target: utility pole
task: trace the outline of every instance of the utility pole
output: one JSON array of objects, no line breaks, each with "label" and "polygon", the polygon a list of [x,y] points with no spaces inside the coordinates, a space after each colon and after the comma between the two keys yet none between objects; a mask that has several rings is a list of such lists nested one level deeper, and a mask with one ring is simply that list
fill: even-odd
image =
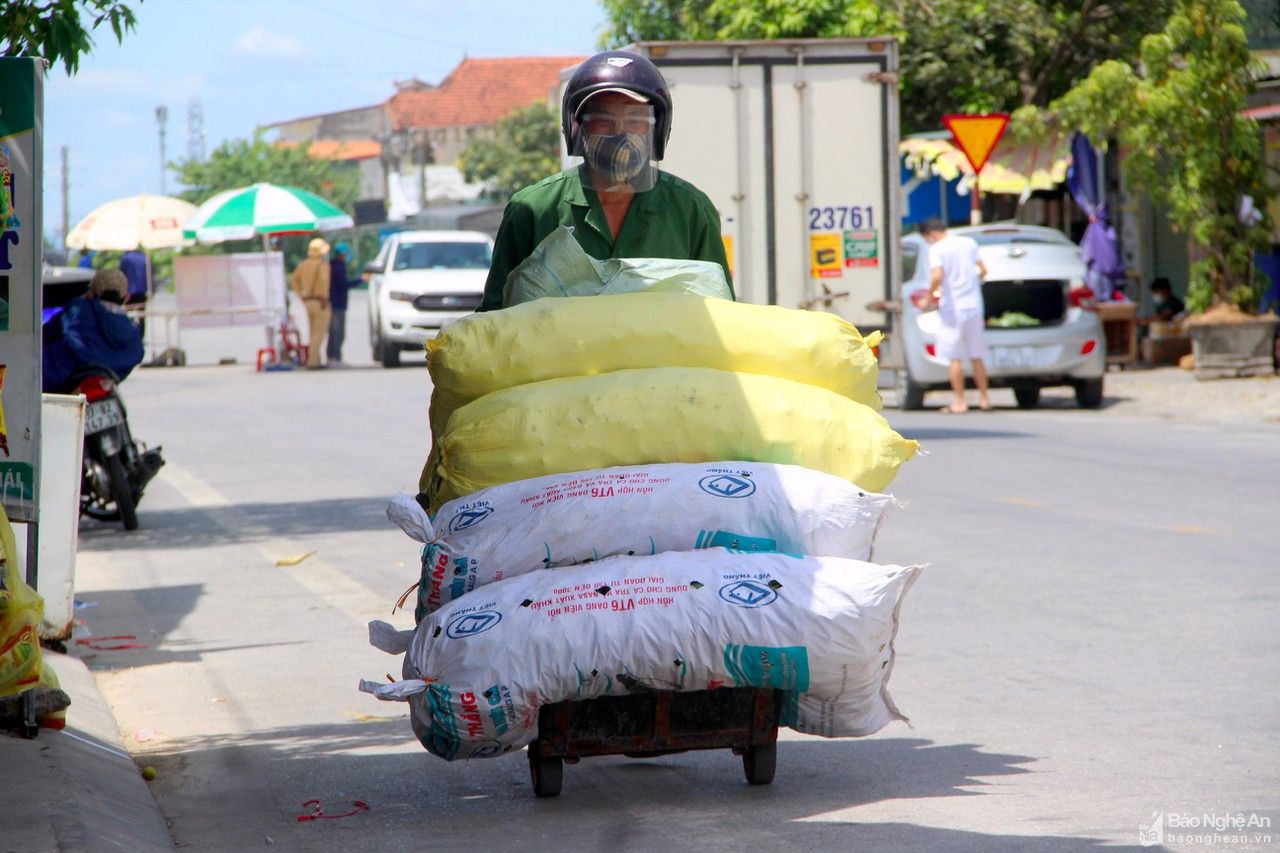
[{"label": "utility pole", "polygon": [[61,162],[61,182],[62,214],[61,229],[62,245],[65,249],[66,238],[69,232],[69,169],[68,165],[69,155],[69,146],[63,145],[60,150]]},{"label": "utility pole", "polygon": [[203,161],[205,156],[205,139],[203,127],[203,113],[201,101],[197,98],[189,100],[188,109],[188,159],[192,161]]},{"label": "utility pole", "polygon": [[168,114],[167,106],[158,106],[155,112],[159,133],[160,161],[160,194],[165,196],[166,192],[165,176],[166,168],[166,157],[165,142],[166,126]]}]

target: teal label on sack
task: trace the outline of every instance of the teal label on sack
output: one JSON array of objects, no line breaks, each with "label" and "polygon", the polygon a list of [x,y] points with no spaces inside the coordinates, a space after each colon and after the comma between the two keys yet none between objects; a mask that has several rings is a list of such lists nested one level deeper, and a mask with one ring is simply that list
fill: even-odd
[{"label": "teal label on sack", "polygon": [[452,693],[448,685],[428,685],[428,690],[432,721],[432,725],[424,744],[428,750],[448,760],[452,760],[457,754],[460,748],[460,739],[458,735],[458,723],[453,708]]},{"label": "teal label on sack", "polygon": [[784,647],[770,647],[728,644],[725,648],[724,658],[727,670],[738,686],[747,686],[778,689],[784,692],[779,724],[785,727],[794,727],[799,718],[798,707],[799,695],[808,690],[810,674],[806,648],[798,646]]},{"label": "teal label on sack", "polygon": [[[488,757],[504,751],[500,741],[492,737],[486,737],[485,720],[490,720],[504,732],[508,726],[508,713],[512,710],[509,691],[505,686],[495,685],[480,694],[464,691],[454,695],[449,687],[442,685],[428,685],[432,725],[424,744],[433,753],[450,760],[458,756],[462,746],[461,728],[465,728],[465,737],[470,751],[468,757]],[[503,711],[504,701],[509,710]]]},{"label": "teal label on sack", "polygon": [[418,607],[415,614],[417,622],[447,601],[455,599],[475,588],[475,579],[478,564],[476,560],[464,555],[453,555],[443,545],[432,543],[423,547],[421,577],[418,589]]},{"label": "teal label on sack", "polygon": [[739,686],[749,686],[782,690],[790,692],[801,693],[808,690],[810,675],[806,646],[772,647],[729,644],[725,646],[724,658],[727,671]]},{"label": "teal label on sack", "polygon": [[754,537],[728,531],[719,530],[715,531],[704,530],[700,531],[695,543],[695,549],[722,547],[735,551],[750,553],[770,553],[777,552],[777,540],[765,537]]},{"label": "teal label on sack", "polygon": [[458,598],[473,588],[474,584],[474,573],[470,570],[474,562],[465,557],[455,558],[453,573],[453,580],[450,586],[450,600]]},{"label": "teal label on sack", "polygon": [[486,701],[487,712],[493,725],[495,734],[499,737],[507,733],[510,727],[510,722],[515,716],[514,706],[509,689],[506,685],[495,684],[483,691],[482,695]]}]

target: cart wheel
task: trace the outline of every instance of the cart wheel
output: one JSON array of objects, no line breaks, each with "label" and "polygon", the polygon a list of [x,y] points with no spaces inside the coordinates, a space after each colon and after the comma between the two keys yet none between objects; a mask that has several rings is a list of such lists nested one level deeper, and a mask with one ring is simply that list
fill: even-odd
[{"label": "cart wheel", "polygon": [[744,771],[747,781],[752,785],[766,785],[772,782],[775,774],[776,766],[776,742],[771,744],[748,747],[742,755]]},{"label": "cart wheel", "polygon": [[557,797],[561,792],[563,777],[563,760],[559,757],[539,757],[530,749],[529,759],[531,778],[535,795],[540,798]]}]

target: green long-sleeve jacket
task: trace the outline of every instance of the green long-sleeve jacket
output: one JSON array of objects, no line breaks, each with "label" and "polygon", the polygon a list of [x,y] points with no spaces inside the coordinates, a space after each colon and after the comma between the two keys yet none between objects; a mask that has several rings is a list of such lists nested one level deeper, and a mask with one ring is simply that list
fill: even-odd
[{"label": "green long-sleeve jacket", "polygon": [[575,167],[549,177],[514,194],[506,208],[498,234],[480,312],[502,308],[503,289],[509,273],[532,253],[539,243],[561,225],[573,226],[575,238],[587,253],[598,260],[613,258],[661,258],[711,261],[721,265],[732,292],[732,281],[721,235],[719,214],[706,195],[688,182],[660,170],[655,188],[635,195],[615,241],[596,192],[584,183],[584,167]]}]

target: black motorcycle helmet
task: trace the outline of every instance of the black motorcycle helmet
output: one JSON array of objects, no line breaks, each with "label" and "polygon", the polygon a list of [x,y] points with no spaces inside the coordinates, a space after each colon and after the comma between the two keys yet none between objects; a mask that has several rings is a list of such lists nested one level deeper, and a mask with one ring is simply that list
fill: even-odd
[{"label": "black motorcycle helmet", "polygon": [[624,51],[606,51],[588,58],[576,70],[566,86],[562,102],[562,131],[568,152],[576,151],[580,127],[577,116],[582,104],[592,95],[605,90],[623,89],[643,96],[648,99],[654,109],[654,159],[662,160],[671,125],[672,102],[668,85],[658,68],[644,56]]}]

